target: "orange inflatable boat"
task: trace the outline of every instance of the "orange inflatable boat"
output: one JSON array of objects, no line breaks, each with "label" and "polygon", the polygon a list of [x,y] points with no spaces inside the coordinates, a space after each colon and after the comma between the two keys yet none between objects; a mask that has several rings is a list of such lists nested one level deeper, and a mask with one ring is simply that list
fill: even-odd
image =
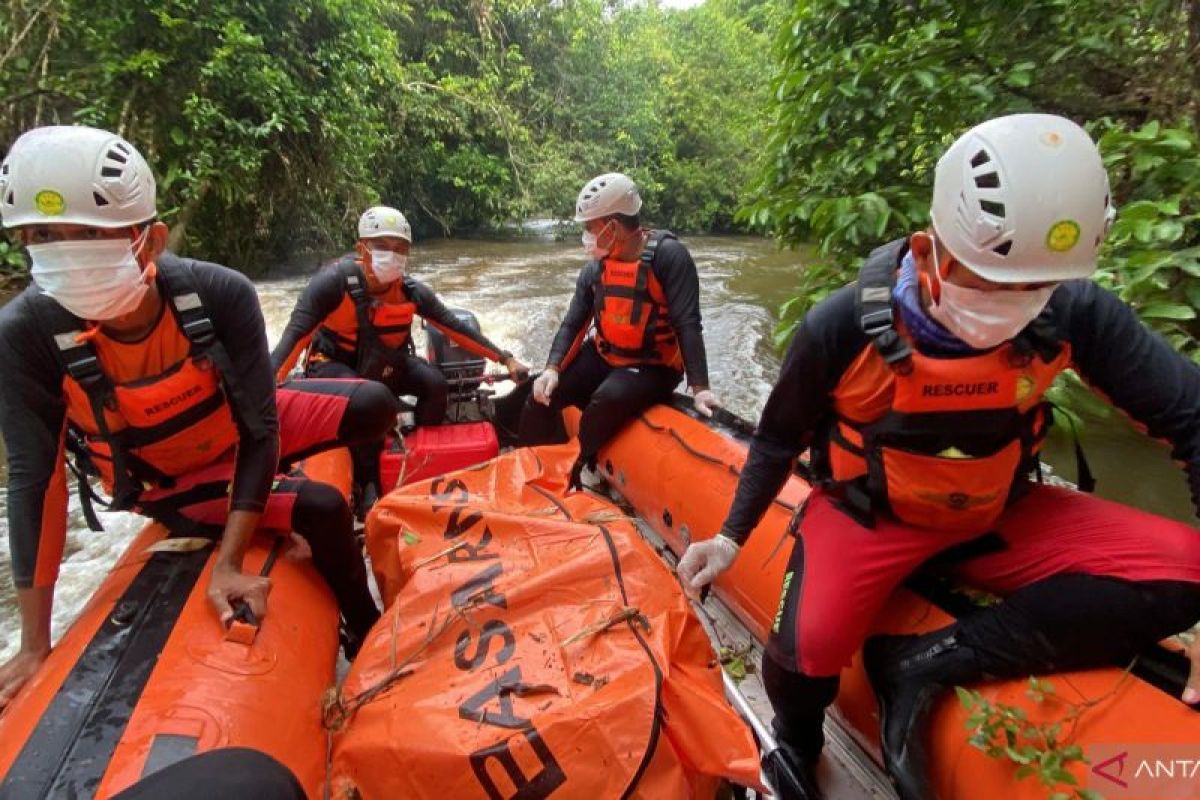
[{"label": "orange inflatable boat", "polygon": [[[311,797],[319,797],[325,774],[326,746],[320,715],[320,698],[335,679],[338,611],[331,593],[309,562],[278,557],[287,537],[267,534],[257,537],[246,556],[245,569],[259,571],[270,559],[271,609],[254,636],[238,626],[226,631],[209,607],[205,589],[214,548],[206,540],[168,539],[162,526],[151,523],[139,534],[35,676],[0,717],[0,796],[7,800],[108,797],[150,773],[193,754],[224,746],[244,746],[265,752],[291,768]],[[349,491],[349,455],[344,451],[332,451],[306,460],[305,473]]]},{"label": "orange inflatable boat", "polygon": [[[1200,745],[1200,715],[1179,700],[1187,674],[1187,660],[1157,648],[1143,655],[1129,672],[1114,668],[1049,676],[1055,694],[1036,702],[1026,681],[995,682],[977,687],[993,708],[1019,708],[1026,719],[1020,730],[1060,724],[1058,752],[1077,745],[1091,764],[1068,757],[1058,791],[1068,791],[1074,782],[1110,798],[1164,796],[1144,793],[1151,783],[1131,781],[1139,768],[1162,774],[1162,763],[1182,757],[1179,745]],[[714,536],[727,511],[748,447],[749,424],[721,411],[716,422],[696,418],[688,400],[676,400],[675,407],[657,406],[646,412],[600,452],[599,464],[613,487],[678,557],[690,541]],[[715,593],[760,643],[764,640],[774,615],[790,546],[786,539],[792,514],[810,489],[800,478],[793,475],[745,546],[734,567],[716,581]],[[934,779],[941,798],[1045,798],[1055,791],[1032,778],[1018,780],[1019,763],[1001,749],[1000,758],[990,757],[969,743],[968,711],[949,691],[933,718]],[[899,592],[875,626],[877,632],[921,632],[941,627],[968,608],[971,600],[942,584],[920,578]],[[875,700],[856,656],[853,668],[844,675],[835,713],[864,749],[878,755],[878,724]],[[1017,747],[1016,757],[1027,758]]]}]

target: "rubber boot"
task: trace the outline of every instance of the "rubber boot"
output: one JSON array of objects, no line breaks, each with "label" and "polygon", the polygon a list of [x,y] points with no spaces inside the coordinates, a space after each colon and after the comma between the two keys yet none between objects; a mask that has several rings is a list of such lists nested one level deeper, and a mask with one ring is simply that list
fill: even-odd
[{"label": "rubber boot", "polygon": [[569,491],[581,491],[586,488],[595,491],[603,488],[605,482],[602,475],[600,475],[597,469],[595,456],[587,457],[579,456],[572,466],[567,487]]},{"label": "rubber boot", "polygon": [[778,793],[779,800],[821,800],[822,796],[816,777],[816,770],[819,759],[819,754],[815,757],[808,757],[781,741],[777,741],[779,748],[763,757],[762,766],[764,774]]},{"label": "rubber boot", "polygon": [[864,665],[879,702],[881,721],[881,742],[884,761],[902,800],[935,800],[936,794],[928,775],[927,718],[935,699],[945,688],[983,678],[974,649],[959,643],[956,625],[923,635],[879,636],[868,639],[864,646]]},{"label": "rubber boot", "polygon": [[355,519],[359,522],[364,522],[368,513],[379,500],[379,491],[378,484],[372,480],[363,485],[358,495],[355,513]]},{"label": "rubber boot", "polygon": [[354,615],[353,620],[345,615],[341,617],[339,628],[339,640],[344,654],[348,662],[353,662],[375,623],[381,616],[372,599],[368,597]]},{"label": "rubber boot", "polygon": [[339,627],[338,636],[342,651],[347,661],[352,663],[360,650],[365,638],[352,632],[343,622]]},{"label": "rubber boot", "polygon": [[775,714],[771,727],[779,748],[763,758],[763,769],[784,800],[820,800],[822,796],[816,777],[816,770],[824,744],[823,726],[825,710],[837,696],[838,682],[837,677],[812,677],[779,666],[770,656],[764,655],[761,666],[763,683]]}]

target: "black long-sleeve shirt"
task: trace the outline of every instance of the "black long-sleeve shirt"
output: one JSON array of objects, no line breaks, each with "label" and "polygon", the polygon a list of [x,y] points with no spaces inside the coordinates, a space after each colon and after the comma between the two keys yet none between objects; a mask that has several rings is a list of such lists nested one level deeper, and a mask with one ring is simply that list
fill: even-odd
[{"label": "black long-sleeve shirt", "polygon": [[[345,279],[339,269],[323,269],[314,275],[297,301],[280,340],[270,355],[275,372],[292,365],[313,334],[326,318],[335,312],[346,296]],[[416,305],[416,312],[468,351],[496,362],[503,362],[508,354],[481,333],[474,331],[445,306],[432,289],[425,284],[405,275],[402,288],[408,300]]]},{"label": "black long-sleeve shirt", "polygon": [[[664,238],[659,246],[651,268],[662,288],[667,303],[669,322],[679,342],[689,386],[698,389],[708,387],[708,371],[701,316],[699,280],[695,263],[684,245],[672,238]],[[547,361],[548,366],[558,368],[594,318],[594,288],[600,280],[601,266],[599,261],[590,261],[581,270],[570,306],[553,341]]]},{"label": "black long-sleeve shirt", "polygon": [[[1133,311],[1115,295],[1090,281],[1078,280],[1063,283],[1049,300],[1059,334],[1071,346],[1072,366],[1081,377],[1155,437],[1170,442],[1173,457],[1184,465],[1194,504],[1200,514],[1200,367],[1175,352],[1165,341],[1140,323]],[[787,479],[793,458],[814,441],[814,435],[827,429],[833,417],[832,394],[849,366],[871,342],[858,325],[854,287],[849,285],[815,306],[801,322],[762,414],[723,530],[740,542],[749,535]]]},{"label": "black long-sleeve shirt", "polygon": [[[54,302],[33,284],[0,311],[0,426],[8,452],[8,522],[14,581],[19,588],[53,584],[65,534],[67,503],[62,442],[66,417],[66,399],[63,387],[64,374],[48,331],[44,331],[34,304]],[[203,305],[213,323],[216,335],[228,350],[237,379],[249,403],[257,409],[264,426],[264,435],[257,439],[247,430],[233,408],[240,434],[231,497],[232,510],[261,511],[265,506],[278,460],[279,447],[274,375],[270,366],[265,325],[253,284],[242,274],[213,263],[184,261],[165,253],[158,260],[158,270],[191,269]]]}]

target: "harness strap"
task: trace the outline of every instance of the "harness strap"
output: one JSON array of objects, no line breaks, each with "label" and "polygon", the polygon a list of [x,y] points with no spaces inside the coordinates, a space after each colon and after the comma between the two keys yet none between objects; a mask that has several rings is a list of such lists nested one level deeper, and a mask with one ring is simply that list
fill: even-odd
[{"label": "harness strap", "polygon": [[158,270],[158,276],[166,290],[168,302],[183,333],[190,343],[192,357],[206,359],[216,367],[221,384],[241,425],[254,438],[265,438],[269,432],[258,407],[251,403],[242,385],[226,348],[216,335],[215,327],[200,298],[192,270],[193,260],[187,260],[176,270]]},{"label": "harness strap", "polygon": [[[656,339],[661,332],[660,306],[649,293],[649,284],[654,262],[661,244],[665,239],[678,239],[674,233],[664,230],[656,230],[651,232],[640,255],[633,286],[608,286],[604,284],[602,276],[595,290],[595,312],[597,317],[602,316],[608,296],[632,300],[632,309],[630,319],[631,324],[638,324],[641,320],[644,305],[649,307],[650,317],[646,324],[642,342],[640,348],[628,348],[615,345],[602,339],[597,344],[601,351],[631,358],[643,358],[656,354]],[[601,269],[605,266],[602,260]]]},{"label": "harness strap", "polygon": [[898,239],[872,251],[860,270],[856,293],[860,329],[870,337],[874,346],[889,367],[902,374],[910,373],[912,351],[907,341],[896,331],[893,306],[896,267],[907,248],[907,239]]},{"label": "harness strap", "polygon": [[[380,333],[402,333],[411,331],[411,325],[377,327],[371,318],[372,299],[369,293],[364,272],[354,261],[347,259],[337,266],[344,278],[346,291],[354,304],[358,332],[354,343],[355,351],[355,369],[361,370],[363,363],[363,354],[369,349],[388,351],[404,350],[408,352],[413,352],[413,344],[410,336],[403,348],[389,348],[380,337]],[[340,336],[334,334],[335,338],[341,340]]]},{"label": "harness strap", "polygon": [[[127,509],[135,506],[147,479],[169,489],[173,482],[172,478],[133,454],[130,449],[158,440],[158,435],[126,431],[114,433],[108,425],[106,413],[117,409],[115,386],[102,369],[95,346],[84,336],[85,322],[49,299],[35,305],[46,329],[50,332],[54,350],[64,371],[84,391],[97,426],[97,436],[110,447],[113,476],[113,498],[106,503],[91,486],[87,478],[99,474],[82,434],[68,436],[67,447],[76,462],[69,466],[77,479],[83,512],[90,528],[97,531],[102,528],[93,506],[97,503],[111,509]],[[181,261],[178,267],[159,267],[157,277],[166,302],[189,345],[189,358],[206,359],[216,368],[224,392],[245,429],[256,438],[267,436],[267,428],[257,407],[250,403],[238,379],[228,352],[216,335],[215,328],[200,298],[192,270],[193,261]],[[178,433],[184,427],[181,422],[167,425],[169,434]],[[218,406],[210,401],[199,407],[210,414]],[[183,522],[161,520],[173,530]],[[196,421],[189,414],[188,422]]]}]

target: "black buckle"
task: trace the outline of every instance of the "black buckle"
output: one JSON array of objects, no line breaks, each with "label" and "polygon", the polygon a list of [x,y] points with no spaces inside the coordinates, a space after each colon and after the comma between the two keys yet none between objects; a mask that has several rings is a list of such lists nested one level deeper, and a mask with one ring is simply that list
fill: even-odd
[{"label": "black buckle", "polygon": [[876,336],[890,329],[893,329],[894,317],[892,307],[888,306],[879,310],[865,313],[860,317],[860,326],[865,333],[871,336]]},{"label": "black buckle", "polygon": [[196,319],[184,322],[183,327],[185,335],[189,340],[201,343],[206,343],[215,338],[215,328],[210,318],[205,315]]},{"label": "black buckle", "polygon": [[104,379],[104,374],[99,364],[98,357],[90,348],[81,348],[81,352],[74,358],[67,353],[66,366],[68,374],[85,388],[94,385],[99,381]]}]

